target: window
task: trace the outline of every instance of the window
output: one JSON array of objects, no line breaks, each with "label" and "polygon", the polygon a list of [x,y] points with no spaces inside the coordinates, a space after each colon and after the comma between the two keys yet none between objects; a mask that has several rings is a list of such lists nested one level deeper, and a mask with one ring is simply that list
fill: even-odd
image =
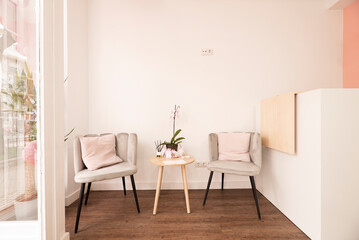
[{"label": "window", "polygon": [[37,12],[37,0],[0,0],[0,85],[1,89],[0,96],[0,221],[9,220],[37,220],[38,216],[37,189],[37,174],[38,170],[37,151],[38,127],[37,116],[38,72],[39,66],[38,55]]}]

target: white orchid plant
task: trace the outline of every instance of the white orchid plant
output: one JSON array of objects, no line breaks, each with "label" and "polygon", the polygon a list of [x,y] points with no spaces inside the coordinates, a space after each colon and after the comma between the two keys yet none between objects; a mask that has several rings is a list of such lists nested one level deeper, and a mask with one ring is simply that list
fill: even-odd
[{"label": "white orchid plant", "polygon": [[[170,141],[161,142],[161,141],[154,143],[156,144],[156,148],[157,150],[161,150],[162,154],[162,155],[166,155],[166,157],[177,157],[182,155],[183,153],[183,149],[180,145],[185,138],[183,137],[179,137],[179,135],[182,130],[180,129],[176,130],[176,118],[178,118],[179,114],[180,107],[179,105],[175,105],[174,109],[175,110],[171,111],[171,115],[170,118],[173,119],[173,135]],[[163,148],[159,148],[159,146],[164,146]]]}]

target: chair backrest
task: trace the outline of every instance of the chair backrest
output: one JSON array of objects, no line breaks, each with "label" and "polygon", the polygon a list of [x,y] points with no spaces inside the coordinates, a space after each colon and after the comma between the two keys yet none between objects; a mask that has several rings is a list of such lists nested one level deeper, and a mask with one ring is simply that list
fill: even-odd
[{"label": "chair backrest", "polygon": [[[116,154],[124,161],[130,162],[135,165],[137,164],[137,135],[134,133],[119,133],[115,134],[116,140]],[[75,174],[86,168],[83,162],[82,158],[80,136],[76,136],[74,140],[73,146],[74,150],[74,164]],[[106,135],[111,133],[105,133],[100,135],[94,134],[89,134],[83,136],[88,137],[101,136]]]},{"label": "chair backrest", "polygon": [[[261,167],[262,161],[262,151],[261,138],[259,133],[249,132],[251,133],[250,144],[249,152],[251,160],[254,163],[259,167]],[[218,146],[218,134],[216,133],[210,133],[209,136],[210,159],[210,161],[217,161],[219,157]]]}]

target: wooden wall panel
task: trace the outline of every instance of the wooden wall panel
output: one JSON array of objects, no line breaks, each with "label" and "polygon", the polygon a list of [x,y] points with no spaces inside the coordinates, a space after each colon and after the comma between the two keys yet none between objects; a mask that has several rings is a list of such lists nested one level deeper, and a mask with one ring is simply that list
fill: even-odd
[{"label": "wooden wall panel", "polygon": [[296,97],[296,93],[286,93],[288,94],[279,95],[272,98],[266,99],[261,101],[261,130],[262,144],[267,147],[287,153],[291,154],[295,154],[296,150],[296,118],[295,114],[296,110],[296,103],[295,99]]}]

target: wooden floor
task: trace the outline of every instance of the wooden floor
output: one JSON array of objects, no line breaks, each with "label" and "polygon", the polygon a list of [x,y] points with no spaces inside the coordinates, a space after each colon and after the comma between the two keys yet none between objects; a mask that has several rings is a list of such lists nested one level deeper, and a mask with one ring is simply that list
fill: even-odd
[{"label": "wooden floor", "polygon": [[182,190],[162,190],[156,217],[152,215],[155,191],[137,191],[138,195],[141,213],[137,213],[135,202],[132,191],[127,191],[127,196],[124,196],[122,191],[94,191],[90,193],[88,204],[82,210],[78,233],[74,235],[74,229],[77,207],[77,202],[66,208],[66,231],[70,232],[71,240],[112,239],[204,239],[302,239],[310,239],[301,231],[265,198],[259,192],[259,202],[262,215],[262,221],[258,221],[254,200],[250,189],[232,190],[210,190],[205,208],[202,204],[205,190],[189,190],[191,209],[191,214],[186,213],[184,194]]}]

